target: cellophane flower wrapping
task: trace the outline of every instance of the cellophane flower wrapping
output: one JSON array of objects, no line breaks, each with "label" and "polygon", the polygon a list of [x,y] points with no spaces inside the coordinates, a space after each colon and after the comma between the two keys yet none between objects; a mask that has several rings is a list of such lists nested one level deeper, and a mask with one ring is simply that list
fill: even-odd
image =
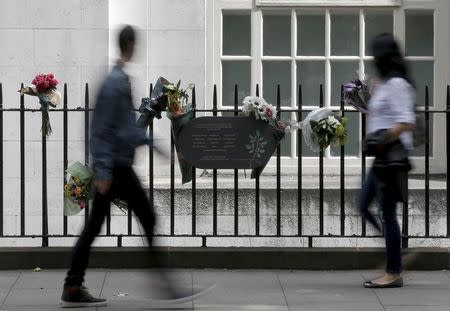
[{"label": "cellophane flower wrapping", "polygon": [[172,113],[169,111],[167,112],[167,116],[171,121],[172,134],[173,136],[175,147],[177,151],[177,156],[180,169],[182,177],[182,184],[188,183],[188,182],[192,181],[192,166],[189,162],[185,160],[183,156],[179,151],[179,137],[183,128],[188,122],[194,118],[194,112],[191,106],[187,106],[184,108],[184,112],[180,113]]},{"label": "cellophane flower wrapping", "polygon": [[181,89],[181,80],[177,84],[173,84],[163,77],[159,77],[152,91],[150,98],[143,98],[139,110],[141,114],[137,122],[137,126],[144,128],[150,125],[154,118],[160,119],[162,111],[166,110],[167,117],[171,120],[172,132],[177,152],[178,161],[182,176],[182,184],[192,181],[192,166],[187,162],[179,151],[179,136],[184,126],[193,118],[194,114],[192,104],[188,103],[189,96],[187,91],[193,88],[193,84],[189,84],[186,89]]},{"label": "cellophane flower wrapping", "polygon": [[168,89],[167,88],[171,83],[166,79],[162,77],[159,77],[152,91],[151,96],[146,98],[142,98],[141,104],[139,108],[140,115],[137,122],[138,127],[144,128],[150,125],[154,118],[161,119],[162,115],[162,111],[167,110],[167,98],[166,93]]},{"label": "cellophane flower wrapping", "polygon": [[25,94],[38,97],[41,106],[42,116],[42,120],[41,131],[44,136],[48,137],[52,132],[49,115],[48,110],[49,112],[50,107],[55,108],[61,103],[62,98],[61,94],[57,91],[58,79],[57,81],[52,73],[46,74],[40,74],[35,77],[32,81],[32,85],[23,88],[18,91],[22,94]]},{"label": "cellophane flower wrapping", "polygon": [[194,108],[190,102],[189,104],[189,96],[188,91],[194,87],[193,84],[189,84],[185,89],[181,89],[181,80],[179,80],[176,85],[171,83],[165,86],[165,91],[164,95],[167,101],[167,116],[171,121],[172,134],[177,152],[177,156],[182,176],[182,184],[189,183],[192,179],[192,166],[189,162],[185,160],[179,149],[179,137],[182,130],[187,123],[194,118]]},{"label": "cellophane flower wrapping", "polygon": [[368,104],[371,96],[370,91],[369,83],[366,77],[364,75],[363,77],[348,82],[344,84],[344,88],[343,92],[344,100],[345,104],[353,107],[359,111],[363,113],[367,113],[368,109]]},{"label": "cellophane flower wrapping", "polygon": [[298,124],[300,128],[301,128],[305,142],[312,151],[317,152],[324,150],[330,145],[342,145],[347,143],[347,130],[346,132],[347,119],[340,116],[328,108],[320,108],[310,112],[304,120]]},{"label": "cellophane flower wrapping", "polygon": [[92,196],[92,185],[93,175],[92,170],[88,167],[83,165],[79,162],[76,162],[68,168],[66,172],[69,174],[69,181],[65,184],[64,189],[64,215],[69,216],[76,215],[88,205],[88,201]]},{"label": "cellophane flower wrapping", "polygon": [[[89,167],[84,165],[77,161],[66,170],[69,175],[69,181],[64,186],[64,216],[72,216],[77,214],[87,207],[89,200],[93,198],[95,194],[95,188],[93,185],[93,172]],[[114,198],[111,202],[125,214],[128,207],[126,202],[118,198]]]}]

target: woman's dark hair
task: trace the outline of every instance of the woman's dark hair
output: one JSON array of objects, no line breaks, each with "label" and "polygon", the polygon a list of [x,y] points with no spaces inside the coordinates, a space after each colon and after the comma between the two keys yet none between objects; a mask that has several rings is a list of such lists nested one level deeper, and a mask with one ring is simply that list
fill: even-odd
[{"label": "woman's dark hair", "polygon": [[124,53],[130,46],[131,45],[135,43],[135,31],[133,27],[129,25],[128,25],[123,28],[122,29],[119,34],[119,46],[122,53]]},{"label": "woman's dark hair", "polygon": [[385,33],[378,35],[373,39],[371,47],[372,51],[375,61],[375,65],[382,79],[388,79],[394,77],[399,77],[403,78],[407,81],[413,86],[413,82],[409,75],[408,68],[405,60],[400,51],[400,48],[393,35],[388,33]]}]

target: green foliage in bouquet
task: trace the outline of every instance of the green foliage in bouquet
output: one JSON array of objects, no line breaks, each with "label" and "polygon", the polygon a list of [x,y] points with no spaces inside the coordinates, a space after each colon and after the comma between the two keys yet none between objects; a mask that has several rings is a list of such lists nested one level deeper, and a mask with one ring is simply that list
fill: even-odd
[{"label": "green foliage in bouquet", "polygon": [[[84,165],[79,162],[76,162],[65,171],[70,175],[69,181],[64,186],[64,216],[70,216],[78,214],[81,210],[85,209],[88,205],[89,200],[93,198],[95,191],[93,183],[93,171],[86,165]],[[125,214],[128,207],[127,203],[119,198],[113,198],[111,202]]]},{"label": "green foliage in bouquet", "polygon": [[190,109],[190,105],[187,104],[189,97],[188,91],[192,89],[194,85],[190,83],[186,89],[181,89],[181,80],[179,80],[176,85],[174,84],[170,84],[166,85],[164,89],[165,93],[164,94],[167,98],[167,102],[168,106],[167,108],[169,113],[175,116],[188,112]]},{"label": "green foliage in bouquet", "polygon": [[310,120],[310,124],[312,129],[317,135],[321,151],[326,148],[330,145],[336,146],[348,144],[348,137],[346,127],[348,122],[347,118],[343,117],[339,114],[335,116],[329,116],[318,121],[318,122]]}]

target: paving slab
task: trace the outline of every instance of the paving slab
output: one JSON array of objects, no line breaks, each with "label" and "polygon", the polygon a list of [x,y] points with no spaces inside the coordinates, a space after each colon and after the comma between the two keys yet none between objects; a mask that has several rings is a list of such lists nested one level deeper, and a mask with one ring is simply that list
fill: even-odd
[{"label": "paving slab", "polygon": [[[100,295],[109,300],[108,307],[75,309],[71,310],[121,311],[156,310],[255,311],[376,311],[450,311],[450,274],[446,271],[421,272],[409,271],[404,273],[405,286],[403,288],[376,290],[362,288],[363,281],[382,275],[383,271],[309,271],[245,270],[171,270],[171,274],[177,285],[192,290],[216,286],[196,301],[175,305],[161,304],[153,300],[161,282],[158,270],[121,270],[89,270],[87,274],[87,283],[93,295]],[[22,271],[0,271],[0,311],[46,311],[61,310],[59,304],[62,280],[66,271],[60,270],[44,270],[40,272]]]},{"label": "paving slab", "polygon": [[249,310],[256,311],[289,311],[290,309],[285,305],[271,305],[249,304],[225,304],[222,303],[218,304],[204,304],[196,305],[194,310],[211,311],[251,311]]},{"label": "paving slab", "polygon": [[447,311],[449,310],[448,306],[385,306],[385,310],[388,311]]},{"label": "paving slab", "polygon": [[425,287],[419,288],[410,288],[406,283],[403,288],[389,289],[380,289],[374,290],[382,304],[393,306],[447,306],[448,310],[450,310],[450,291],[446,289],[429,288]]},{"label": "paving slab", "polygon": [[308,310],[318,311],[385,311],[382,305],[376,302],[305,302],[300,304],[290,305],[289,303],[289,311],[304,311]]},{"label": "paving slab", "polygon": [[18,280],[21,274],[21,272],[19,271],[4,271],[0,272],[0,290],[9,290]]},{"label": "paving slab", "polygon": [[[42,289],[40,288],[49,289],[62,289],[67,271],[65,270],[42,270],[38,272],[30,271],[22,271],[18,280],[14,287],[17,289]],[[88,270],[85,279],[85,283],[92,292],[95,290],[100,290],[103,284],[105,277],[106,272],[99,270]]]},{"label": "paving slab", "polygon": [[[160,305],[156,303],[152,303],[147,301],[110,301],[106,307],[98,307],[97,310],[100,311],[151,311],[170,311],[194,310],[192,303],[193,302],[180,304],[172,305]],[[71,308],[67,310],[72,310]]]},{"label": "paving slab", "polygon": [[[30,306],[20,305],[18,306],[8,306],[3,309],[0,309],[0,311],[59,311],[64,310],[66,309],[62,309],[59,305],[50,305],[34,306]],[[72,308],[67,310],[76,311],[95,311],[98,309],[94,308]]]},{"label": "paving slab", "polygon": [[[444,271],[408,271],[403,273],[402,278],[403,276],[404,284],[409,288],[435,288],[450,289],[450,278],[448,273]],[[379,271],[372,271],[368,272],[364,271],[362,274],[365,280],[371,280],[380,276],[385,272]]]},{"label": "paving slab", "polygon": [[303,305],[306,302],[319,302],[323,303],[344,302],[359,302],[378,303],[378,299],[372,291],[366,289],[361,286],[364,280],[362,276],[359,272],[319,272],[301,271],[283,272],[278,273],[289,306]]},{"label": "paving slab", "polygon": [[[232,309],[232,305],[261,306],[274,306],[278,309],[287,307],[283,292],[278,279],[276,272],[272,271],[263,271],[233,270],[225,271],[217,270],[199,271],[195,270],[193,273],[194,286],[206,288],[215,284],[215,288],[211,291],[194,302],[194,307],[204,310],[205,305],[211,305],[223,308],[218,310]],[[254,310],[259,310],[255,307]]]},{"label": "paving slab", "polygon": [[[142,299],[156,299],[160,298],[162,288],[164,284],[160,270],[134,270],[128,271],[122,270],[107,272],[102,292],[102,296],[109,297],[111,301],[123,301],[125,297],[137,300]],[[185,270],[172,270],[164,272],[174,285],[188,292],[192,292],[192,272]]]},{"label": "paving slab", "polygon": [[41,289],[37,288],[17,289],[13,289],[9,294],[3,306],[2,307],[6,309],[13,308],[23,307],[27,306],[44,308],[45,307],[50,307],[59,304],[60,299],[61,295],[61,289]]}]

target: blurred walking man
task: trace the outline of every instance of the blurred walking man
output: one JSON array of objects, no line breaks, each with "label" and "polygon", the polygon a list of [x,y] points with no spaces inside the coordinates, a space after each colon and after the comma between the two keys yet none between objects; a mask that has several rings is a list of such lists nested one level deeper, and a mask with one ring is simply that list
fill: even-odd
[{"label": "blurred walking man", "polygon": [[[127,74],[123,71],[123,67],[133,56],[136,40],[135,30],[130,26],[126,26],[120,31],[119,42],[121,57],[103,83],[98,96],[94,113],[92,125],[91,145],[96,192],[93,203],[90,218],[73,251],[71,266],[67,274],[61,299],[62,307],[94,307],[106,305],[106,299],[96,298],[91,295],[83,284],[91,247],[95,237],[99,234],[105,218],[109,212],[111,200],[115,198],[120,198],[128,203],[128,208],[133,211],[142,224],[151,248],[155,218],[153,209],[132,167],[136,147],[151,143],[146,136],[145,129],[140,129],[136,127],[135,113],[133,109],[130,80]],[[174,291],[165,274],[161,273],[165,295],[165,299],[179,302],[184,298],[193,298],[192,291],[186,296]]]}]

